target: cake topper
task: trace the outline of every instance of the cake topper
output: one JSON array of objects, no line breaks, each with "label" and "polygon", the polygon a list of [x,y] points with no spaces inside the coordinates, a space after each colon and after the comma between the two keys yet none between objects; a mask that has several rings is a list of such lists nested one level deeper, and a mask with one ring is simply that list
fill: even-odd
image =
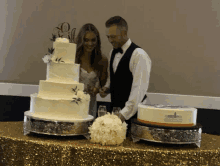
[{"label": "cake topper", "polygon": [[70,24],[66,22],[62,23],[61,22],[58,26],[53,29],[52,37],[51,41],[55,41],[57,37],[65,38],[69,39],[70,43],[74,43],[75,39],[75,34],[76,28],[73,28],[71,31]]},{"label": "cake topper", "polygon": [[[61,23],[56,27],[53,29],[52,38],[49,39],[54,42],[55,42],[57,37],[61,38],[65,38],[69,39],[70,44],[71,43],[74,43],[75,39],[75,34],[76,28],[74,28],[70,31],[71,27],[70,29],[70,24],[66,22],[62,22],[64,23]],[[43,59],[44,63],[48,63],[52,62],[52,61],[51,57],[52,58],[51,54],[52,55],[54,51],[54,48],[52,47],[47,49],[49,50],[48,51],[49,55],[46,54]],[[56,58],[55,62],[61,62],[66,63],[63,61],[61,61],[61,58]]]}]

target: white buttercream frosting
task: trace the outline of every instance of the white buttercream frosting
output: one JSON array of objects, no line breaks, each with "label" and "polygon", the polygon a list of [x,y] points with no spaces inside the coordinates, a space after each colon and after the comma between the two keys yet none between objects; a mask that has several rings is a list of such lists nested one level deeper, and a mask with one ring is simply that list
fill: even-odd
[{"label": "white buttercream frosting", "polygon": [[79,70],[80,66],[79,64],[63,63],[56,63],[52,62],[47,64],[47,80],[53,80],[57,79],[58,83],[59,82],[63,80],[68,82],[75,81],[79,82]]},{"label": "white buttercream frosting", "polygon": [[49,82],[59,83],[68,84],[77,84],[80,82],[76,81],[72,80],[74,79],[63,79],[55,78],[51,78],[47,80],[44,81]]},{"label": "white buttercream frosting", "polygon": [[86,94],[82,91],[78,91],[77,93],[77,97],[82,99],[83,100],[90,100],[90,95],[88,94]]},{"label": "white buttercream frosting", "polygon": [[[48,96],[38,97],[37,94],[33,94],[32,96],[31,94],[31,103],[30,110],[31,112],[36,114],[37,115],[41,114],[41,117],[49,115],[53,116],[53,119],[57,117],[57,119],[61,120],[61,119],[65,120],[72,119],[79,119],[86,118],[88,117],[89,105],[89,101],[87,100],[82,100],[77,102],[72,102],[73,99],[69,98],[70,99],[62,97],[56,98],[53,96]],[[73,95],[73,97],[78,97],[75,95]]]},{"label": "white buttercream frosting", "polygon": [[45,93],[39,94],[37,96],[43,99],[54,100],[73,100],[73,98],[80,98],[81,100],[85,100],[89,101],[90,99],[90,95],[88,94],[83,93],[85,92],[79,91],[78,90],[77,95],[67,96],[63,96],[65,95],[61,96],[56,94],[53,95]]}]

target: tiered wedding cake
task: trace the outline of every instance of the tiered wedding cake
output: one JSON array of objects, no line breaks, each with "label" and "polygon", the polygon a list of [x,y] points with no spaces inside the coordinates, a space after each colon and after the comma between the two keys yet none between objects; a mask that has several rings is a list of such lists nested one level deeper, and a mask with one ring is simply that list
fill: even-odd
[{"label": "tiered wedding cake", "polygon": [[89,117],[92,118],[88,115],[90,99],[90,95],[83,92],[84,88],[84,84],[79,83],[79,64],[75,64],[76,44],[72,43],[69,43],[69,40],[65,38],[56,38],[56,40],[53,44],[54,51],[52,55],[47,55],[47,61],[48,59],[47,68],[47,80],[40,80],[39,87],[39,92],[31,95],[30,111],[29,112],[32,117],[49,120],[64,121],[70,121],[83,120]]},{"label": "tiered wedding cake", "polygon": [[138,107],[138,118],[137,116],[138,121],[148,124],[149,124],[160,126],[177,127],[187,127],[194,126],[196,125],[197,117],[197,109],[195,108],[186,107],[174,106],[154,105],[149,105],[139,104]]}]

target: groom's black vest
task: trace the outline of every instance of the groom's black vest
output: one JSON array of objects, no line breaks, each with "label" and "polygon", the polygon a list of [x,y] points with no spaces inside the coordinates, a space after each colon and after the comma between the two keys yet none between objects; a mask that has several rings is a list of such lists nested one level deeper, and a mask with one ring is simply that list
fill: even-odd
[{"label": "groom's black vest", "polygon": [[116,107],[121,107],[121,109],[123,109],[125,105],[125,104],[128,100],[130,95],[133,79],[133,76],[130,70],[129,66],[131,57],[133,52],[136,48],[141,48],[132,42],[129,48],[128,48],[123,56],[119,62],[115,73],[114,74],[113,67],[113,62],[115,57],[115,53],[113,49],[110,61],[110,83],[111,103],[111,108]]}]

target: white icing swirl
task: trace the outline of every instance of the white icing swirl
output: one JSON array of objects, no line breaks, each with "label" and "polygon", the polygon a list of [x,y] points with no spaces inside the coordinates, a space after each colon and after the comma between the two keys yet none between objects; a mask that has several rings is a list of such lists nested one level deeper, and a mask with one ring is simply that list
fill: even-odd
[{"label": "white icing swirl", "polygon": [[56,38],[56,42],[69,43],[69,39],[65,38]]}]

